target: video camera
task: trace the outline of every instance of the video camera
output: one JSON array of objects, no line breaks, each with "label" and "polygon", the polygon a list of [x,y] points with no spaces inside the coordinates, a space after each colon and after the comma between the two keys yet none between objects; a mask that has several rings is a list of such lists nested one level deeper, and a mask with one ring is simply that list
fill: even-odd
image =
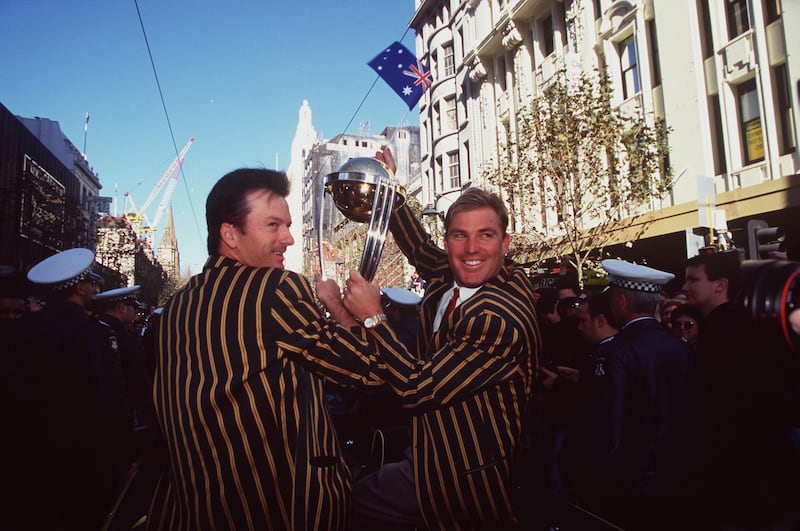
[{"label": "video camera", "polygon": [[[740,301],[748,313],[757,333],[773,340],[778,339],[792,350],[800,352],[800,279],[800,262],[781,260],[746,260],[741,263],[742,287],[740,294]],[[793,327],[792,319],[795,319]]]}]

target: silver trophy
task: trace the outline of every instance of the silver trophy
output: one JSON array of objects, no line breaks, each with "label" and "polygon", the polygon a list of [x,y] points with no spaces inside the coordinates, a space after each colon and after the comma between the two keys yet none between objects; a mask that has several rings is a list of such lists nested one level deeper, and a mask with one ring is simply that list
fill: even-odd
[{"label": "silver trophy", "polygon": [[[328,174],[322,184],[317,230],[319,262],[323,278],[333,278],[343,284],[345,271],[351,268],[360,250],[361,254],[358,270],[365,279],[372,281],[379,264],[387,233],[392,210],[405,202],[404,192],[389,168],[377,159],[365,157],[349,159],[337,172]],[[362,251],[360,242],[365,238]]]}]

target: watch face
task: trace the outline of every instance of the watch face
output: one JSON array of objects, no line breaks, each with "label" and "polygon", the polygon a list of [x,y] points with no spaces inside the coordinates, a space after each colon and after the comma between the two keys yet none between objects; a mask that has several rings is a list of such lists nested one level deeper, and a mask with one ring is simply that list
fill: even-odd
[{"label": "watch face", "polygon": [[367,328],[371,328],[377,325],[381,321],[385,320],[385,315],[380,314],[376,315],[370,316],[364,319],[364,326]]}]

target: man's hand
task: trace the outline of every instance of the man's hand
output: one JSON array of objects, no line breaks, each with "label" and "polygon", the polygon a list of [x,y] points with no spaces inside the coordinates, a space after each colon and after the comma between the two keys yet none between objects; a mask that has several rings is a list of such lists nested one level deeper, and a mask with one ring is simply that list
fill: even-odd
[{"label": "man's hand", "polygon": [[357,326],[359,323],[354,319],[352,315],[343,305],[340,291],[338,286],[333,279],[322,280],[320,275],[315,275],[317,297],[323,305],[330,313],[332,318],[343,326]]},{"label": "man's hand", "polygon": [[578,383],[580,379],[580,371],[577,369],[565,366],[556,366],[559,375],[566,381],[573,383]]},{"label": "man's hand", "polygon": [[539,367],[540,372],[541,384],[545,389],[550,390],[554,387],[559,377],[559,374],[548,369],[542,366]]},{"label": "man's hand", "polygon": [[395,160],[388,146],[381,146],[380,150],[376,153],[375,158],[380,161],[384,163],[391,171],[395,176],[397,168]]},{"label": "man's hand", "polygon": [[358,319],[362,321],[367,317],[381,313],[384,311],[381,300],[380,289],[375,281],[369,282],[357,271],[350,271],[350,277],[346,282],[346,286],[344,292],[344,306]]}]

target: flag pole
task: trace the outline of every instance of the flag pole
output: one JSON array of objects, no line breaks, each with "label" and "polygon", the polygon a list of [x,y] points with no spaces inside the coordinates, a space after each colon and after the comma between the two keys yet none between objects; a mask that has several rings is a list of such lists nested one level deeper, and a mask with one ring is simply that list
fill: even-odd
[{"label": "flag pole", "polygon": [[84,129],[83,155],[84,159],[87,159],[86,151],[86,147],[88,130],[88,125],[90,116],[88,110],[85,114]]},{"label": "flag pole", "polygon": [[391,136],[387,139],[386,144],[389,145],[395,138],[402,125],[405,121],[409,114],[412,108],[408,108],[403,115],[399,121],[397,126]]}]

